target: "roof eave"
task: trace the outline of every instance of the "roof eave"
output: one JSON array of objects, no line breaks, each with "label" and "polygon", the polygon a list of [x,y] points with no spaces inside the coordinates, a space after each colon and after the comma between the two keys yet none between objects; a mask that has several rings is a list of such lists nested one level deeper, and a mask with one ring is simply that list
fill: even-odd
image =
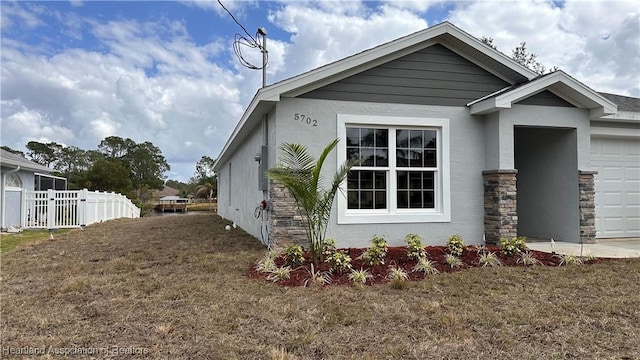
[{"label": "roof eave", "polygon": [[491,97],[469,103],[470,111],[471,115],[482,115],[502,110],[508,108],[519,101],[543,91],[548,90],[567,101],[576,107],[589,109],[591,119],[599,118],[603,116],[614,114],[617,112],[617,106],[606,98],[561,71],[556,72],[542,76],[523,85],[515,88],[509,91],[503,92]]}]

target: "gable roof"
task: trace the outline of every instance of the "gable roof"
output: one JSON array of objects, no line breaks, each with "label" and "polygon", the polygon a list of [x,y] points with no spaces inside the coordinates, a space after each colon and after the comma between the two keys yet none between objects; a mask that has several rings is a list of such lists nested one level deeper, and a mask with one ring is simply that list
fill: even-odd
[{"label": "gable roof", "polygon": [[49,173],[53,171],[47,167],[36,163],[25,158],[17,154],[12,153],[3,149],[0,149],[0,165],[15,168],[21,167],[19,168],[21,169]]},{"label": "gable roof", "polygon": [[514,103],[546,90],[551,92],[576,107],[590,109],[590,118],[597,118],[616,113],[617,109],[616,104],[588,87],[562,71],[560,70],[541,76],[531,81],[515,86],[508,87],[499,91],[467,104],[470,108],[471,115],[480,115],[510,108]]},{"label": "gable roof", "polygon": [[[489,109],[490,96],[500,96],[502,103],[510,105],[517,101],[543,91],[548,87],[554,87],[552,92],[576,106],[591,109],[592,116],[607,114],[615,111],[615,104],[562,72],[549,77],[541,76],[493,48],[485,44],[480,40],[448,22],[444,22],[425,29],[320,67],[262,88],[258,90],[221,151],[214,166],[214,171],[220,171],[228,156],[236,150],[255,127],[282,97],[295,97],[388,62],[436,44],[440,44],[471,62],[512,85],[468,105],[472,106],[479,101],[484,103],[475,107],[478,114]],[[521,86],[526,88],[518,90]]]}]

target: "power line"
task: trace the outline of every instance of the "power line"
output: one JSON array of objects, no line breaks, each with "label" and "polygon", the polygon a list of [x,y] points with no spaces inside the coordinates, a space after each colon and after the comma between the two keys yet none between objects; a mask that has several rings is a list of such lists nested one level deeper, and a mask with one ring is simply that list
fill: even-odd
[{"label": "power line", "polygon": [[257,43],[256,39],[252,37],[252,36],[246,29],[235,17],[224,5],[221,1],[222,0],[218,0],[218,2],[222,8],[226,11],[237,25],[241,27],[247,36],[251,39],[253,43]]}]

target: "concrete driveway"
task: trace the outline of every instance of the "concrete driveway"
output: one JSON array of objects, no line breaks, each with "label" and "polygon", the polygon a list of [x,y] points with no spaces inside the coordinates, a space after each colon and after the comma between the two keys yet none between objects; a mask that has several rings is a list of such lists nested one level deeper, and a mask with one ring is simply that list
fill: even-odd
[{"label": "concrete driveway", "polygon": [[566,254],[587,256],[590,255],[597,257],[618,258],[636,258],[640,257],[640,238],[627,238],[623,239],[601,239],[595,244],[582,244],[557,241],[552,245],[550,241],[532,242],[526,244],[530,249],[545,252],[555,252],[561,254]]}]

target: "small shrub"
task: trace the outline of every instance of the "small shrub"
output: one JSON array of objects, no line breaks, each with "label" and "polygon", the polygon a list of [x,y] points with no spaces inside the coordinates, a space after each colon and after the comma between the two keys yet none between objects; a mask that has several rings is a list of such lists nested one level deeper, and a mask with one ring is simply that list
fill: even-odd
[{"label": "small shrub", "polygon": [[402,268],[396,267],[392,267],[389,272],[388,277],[389,280],[392,288],[399,289],[404,287],[408,279],[408,275],[406,271],[405,272]]},{"label": "small shrub", "polygon": [[414,266],[413,271],[416,272],[422,272],[426,275],[433,275],[439,273],[439,272],[435,267],[435,262],[432,261],[425,258],[426,257],[421,257],[420,259],[419,257],[417,264]]},{"label": "small shrub", "polygon": [[445,263],[446,263],[452,268],[457,268],[462,266],[463,264],[461,260],[456,256],[452,254],[446,254],[445,257]]},{"label": "small shrub", "polygon": [[383,264],[388,250],[388,245],[384,237],[374,236],[371,241],[372,245],[362,254],[361,258],[369,265],[378,265]]},{"label": "small shrub", "polygon": [[285,249],[285,264],[292,266],[302,265],[305,260],[304,256],[304,252],[301,246],[296,244],[289,244]]},{"label": "small shrub", "polygon": [[330,256],[336,252],[336,248],[335,241],[334,239],[326,239],[322,247],[322,253],[325,258],[325,259]]},{"label": "small shrub", "polygon": [[503,238],[500,239],[499,244],[500,251],[503,255],[508,256],[512,256],[520,253],[527,250],[526,241],[525,237],[519,236],[521,237],[513,237],[509,239]]},{"label": "small shrub", "polygon": [[330,265],[332,272],[342,273],[342,271],[346,270],[351,268],[351,258],[346,252],[342,251],[337,251],[327,256],[325,261]]},{"label": "small shrub", "polygon": [[267,278],[267,280],[274,282],[276,282],[282,280],[288,279],[290,278],[291,268],[288,266],[284,266],[282,267],[278,267],[273,270]]},{"label": "small shrub", "polygon": [[426,256],[424,246],[422,243],[422,239],[419,235],[415,234],[408,234],[405,238],[407,245],[407,254],[410,259],[420,259]]},{"label": "small shrub", "polygon": [[312,262],[308,271],[310,275],[310,279],[305,280],[304,286],[322,286],[327,284],[331,282],[331,279],[328,273],[316,271]]},{"label": "small shrub", "polygon": [[560,266],[573,265],[580,265],[583,263],[583,259],[578,256],[574,255],[567,254],[561,256]]},{"label": "small shrub", "polygon": [[456,256],[461,256],[463,252],[464,245],[464,241],[462,237],[458,235],[453,235],[448,238],[447,243],[448,250],[450,254],[452,254]]},{"label": "small shrub", "polygon": [[258,272],[262,273],[266,273],[271,272],[276,269],[275,260],[277,256],[276,252],[269,251],[257,262],[255,267]]},{"label": "small shrub", "polygon": [[520,257],[517,261],[517,263],[520,263],[527,266],[539,265],[540,261],[534,257],[532,253],[528,251],[522,253]]},{"label": "small shrub", "polygon": [[361,287],[365,285],[367,281],[373,278],[373,277],[367,270],[363,269],[358,270],[352,269],[350,274],[349,275],[349,279],[353,282],[354,286],[359,287]]},{"label": "small shrub", "polygon": [[480,255],[479,260],[480,264],[485,267],[490,267],[501,266],[502,264],[495,253],[491,252],[484,252],[484,253]]}]

